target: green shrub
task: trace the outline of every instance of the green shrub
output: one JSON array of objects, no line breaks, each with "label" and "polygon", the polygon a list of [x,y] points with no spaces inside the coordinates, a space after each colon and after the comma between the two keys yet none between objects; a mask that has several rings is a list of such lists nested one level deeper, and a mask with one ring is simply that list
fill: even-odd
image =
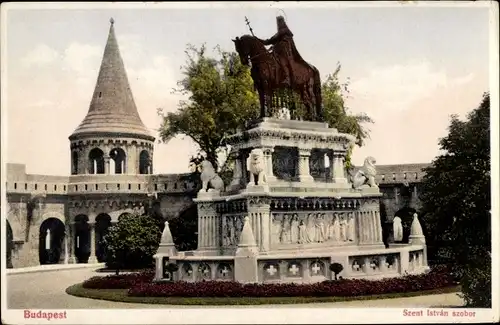
[{"label": "green shrub", "polygon": [[460,282],[462,294],[461,295],[466,303],[466,307],[479,308],[492,308],[491,298],[492,294],[491,271],[491,258],[486,258],[480,267],[470,266],[460,270]]},{"label": "green shrub", "polygon": [[106,266],[117,270],[127,268],[133,269],[136,268],[145,268],[154,265],[153,256],[157,251],[161,237],[161,232],[157,222],[152,218],[146,215],[141,216],[133,215],[125,215],[120,217],[118,223],[114,226],[110,227],[108,233],[104,239],[107,245],[107,255]]}]

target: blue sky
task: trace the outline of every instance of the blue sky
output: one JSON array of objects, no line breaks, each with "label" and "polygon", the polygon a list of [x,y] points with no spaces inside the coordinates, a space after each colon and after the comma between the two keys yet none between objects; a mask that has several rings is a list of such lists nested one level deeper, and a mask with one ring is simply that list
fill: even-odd
[{"label": "blue sky", "polygon": [[[6,12],[7,18],[3,41],[6,46],[7,85],[3,90],[7,97],[5,108],[7,113],[7,161],[27,164],[28,173],[69,174],[69,135],[84,117],[88,109],[108,32],[110,16],[115,19],[115,30],[138,109],[144,122],[154,133],[160,122],[156,114],[157,106],[169,111],[175,110],[179,97],[171,95],[170,90],[181,76],[180,66],[185,62],[184,50],[187,43],[198,45],[206,43],[210,48],[218,44],[226,50],[233,50],[232,38],[249,32],[243,18],[248,17],[256,35],[262,38],[270,37],[276,31],[275,18],[279,7],[267,4],[241,8],[207,8],[175,9],[150,5],[145,9],[122,9],[119,3],[105,9],[68,9],[71,4],[66,4],[66,9],[11,9]],[[359,165],[367,155],[375,156],[380,164],[430,162],[438,153],[438,139],[446,134],[450,114],[464,115],[478,105],[482,95],[489,87],[489,7],[430,7],[420,4],[416,5],[363,7],[325,6],[321,8],[295,8],[280,4],[284,9],[289,26],[295,35],[296,45],[304,58],[319,69],[323,77],[335,69],[337,62],[342,63],[341,78],[351,80],[351,95],[347,104],[353,112],[365,112],[376,121],[371,126],[371,138],[364,147],[355,150],[353,161]],[[188,157],[197,150],[190,141],[179,137],[166,144],[158,144],[155,149],[155,173],[187,172]],[[171,162],[172,153],[181,158]]]}]

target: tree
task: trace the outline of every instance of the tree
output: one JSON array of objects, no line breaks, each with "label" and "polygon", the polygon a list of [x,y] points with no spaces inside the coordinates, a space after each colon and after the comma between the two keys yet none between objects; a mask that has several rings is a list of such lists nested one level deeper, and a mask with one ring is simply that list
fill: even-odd
[{"label": "tree", "polygon": [[138,215],[128,214],[120,217],[117,224],[109,228],[109,233],[104,237],[107,247],[107,258],[106,265],[110,268],[115,268],[117,275],[120,269],[128,268],[132,269],[150,267],[153,265],[153,256],[157,251],[161,237],[161,232],[156,221],[148,215]]},{"label": "tree", "polygon": [[454,272],[460,280],[468,305],[486,307],[491,303],[491,244],[490,139],[490,123],[489,119],[490,105],[489,94],[485,94],[479,107],[468,114],[466,121],[462,121],[456,116],[452,116],[448,135],[439,141],[440,148],[445,152],[434,160],[431,166],[425,170],[426,174],[423,180],[420,198],[422,202],[423,221],[427,229],[427,240],[430,247],[443,246],[447,248],[454,265]]},{"label": "tree", "polygon": [[[247,122],[257,117],[259,113],[259,105],[258,96],[255,90],[249,68],[241,64],[237,53],[221,51],[217,46],[217,58],[207,56],[205,45],[198,49],[189,44],[186,52],[188,62],[182,67],[184,78],[178,82],[179,88],[174,90],[176,93],[189,94],[189,100],[179,102],[178,112],[164,114],[158,110],[164,119],[160,129],[160,137],[164,142],[180,133],[189,136],[199,147],[216,169],[219,165],[218,157],[223,147],[223,140],[226,136],[244,128]],[[368,136],[368,130],[363,127],[364,123],[373,122],[366,114],[350,115],[345,103],[345,98],[348,94],[348,82],[341,84],[337,78],[341,68],[340,63],[334,72],[330,74],[322,85],[325,120],[332,127],[355,136],[357,145],[362,146],[364,141]],[[348,152],[347,165],[350,164],[351,147]]]},{"label": "tree", "polygon": [[342,273],[343,268],[342,264],[338,263],[332,263],[329,268],[332,273],[333,271],[335,278],[335,280],[338,280],[338,275],[341,271]]},{"label": "tree", "polygon": [[188,62],[182,67],[184,78],[177,83],[180,88],[173,90],[177,93],[189,94],[189,99],[180,101],[178,112],[170,112],[165,115],[160,111],[163,116],[163,121],[160,132],[161,139],[165,141],[179,134],[183,134],[188,136],[199,145],[201,151],[205,153],[207,159],[217,168],[219,164],[217,159],[225,136],[243,128],[246,122],[257,117],[259,104],[257,95],[253,90],[253,83],[248,67],[242,65],[237,58],[237,54],[222,51],[219,47],[216,48],[217,58],[207,56],[205,44],[198,48],[189,44],[186,53]]}]

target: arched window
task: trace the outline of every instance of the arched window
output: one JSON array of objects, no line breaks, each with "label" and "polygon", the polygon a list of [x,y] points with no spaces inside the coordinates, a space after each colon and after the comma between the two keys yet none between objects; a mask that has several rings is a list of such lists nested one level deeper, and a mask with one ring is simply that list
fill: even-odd
[{"label": "arched window", "polygon": [[78,153],[77,151],[73,151],[72,154],[72,167],[71,171],[72,175],[74,175],[78,174]]},{"label": "arched window", "polygon": [[104,163],[104,154],[102,150],[98,148],[95,148],[90,151],[89,156],[89,167],[88,165],[89,174],[104,174],[105,170]]},{"label": "arched window", "polygon": [[139,173],[142,174],[150,174],[151,172],[151,161],[149,152],[146,150],[142,150],[139,157]]},{"label": "arched window", "polygon": [[109,155],[111,159],[110,160],[110,174],[124,174],[126,171],[126,155],[124,150],[120,148],[115,148],[110,151]]}]

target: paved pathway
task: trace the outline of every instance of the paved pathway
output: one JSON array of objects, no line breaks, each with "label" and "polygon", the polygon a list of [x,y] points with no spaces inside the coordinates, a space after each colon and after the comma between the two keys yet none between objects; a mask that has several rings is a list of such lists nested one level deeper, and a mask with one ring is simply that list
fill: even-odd
[{"label": "paved pathway", "polygon": [[[65,290],[68,286],[82,281],[94,275],[102,275],[102,273],[96,273],[94,269],[77,269],[73,270],[52,271],[35,273],[13,274],[7,276],[7,287],[8,309],[75,309],[96,308],[100,309],[109,308],[121,309],[128,308],[196,308],[192,306],[174,306],[122,303],[76,297],[66,294]],[[392,299],[327,303],[296,305],[259,305],[258,307],[266,308],[307,307],[377,307],[437,307],[462,306],[462,300],[454,293],[446,294]],[[202,306],[198,308],[226,308],[223,306]],[[245,306],[233,306],[237,308],[245,308]]]}]

